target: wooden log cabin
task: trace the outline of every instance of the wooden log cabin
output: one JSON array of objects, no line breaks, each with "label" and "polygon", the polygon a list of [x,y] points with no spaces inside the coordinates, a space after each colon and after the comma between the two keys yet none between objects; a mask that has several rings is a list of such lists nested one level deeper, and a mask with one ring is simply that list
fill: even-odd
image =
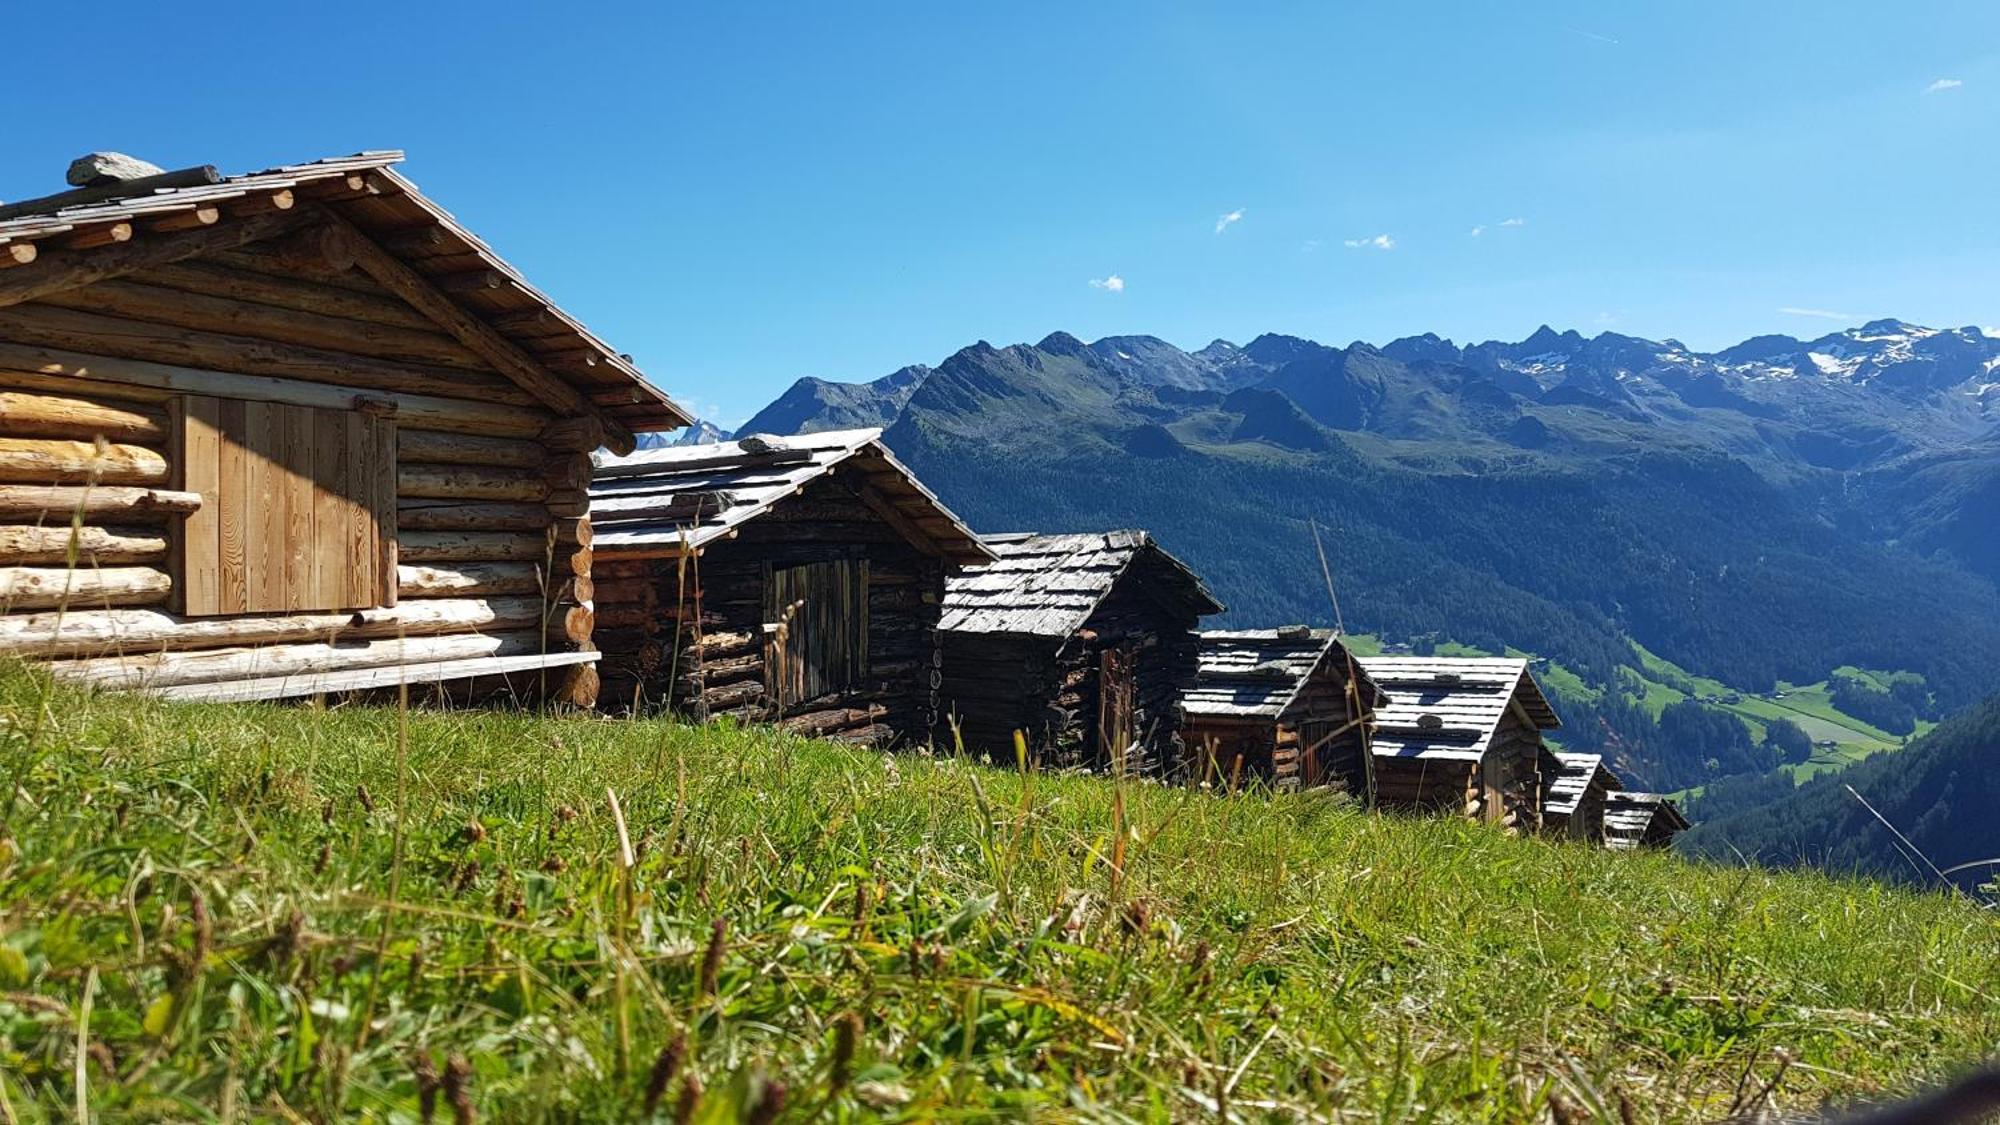
[{"label": "wooden log cabin", "polygon": [[1036,760],[1059,767],[1119,768],[1137,772],[1171,772],[1181,767],[1178,701],[1196,679],[1198,619],[1223,610],[1199,578],[1141,530],[1122,531],[1054,535],[1014,534],[985,537],[998,560],[948,580],[943,620],[944,694],[952,728],[938,735],[945,745],[959,738],[968,749],[1014,761],[1014,732],[1021,732]]},{"label": "wooden log cabin", "polygon": [[1545,778],[1542,831],[1552,836],[1601,845],[1605,842],[1605,817],[1608,797],[1624,789],[1622,782],[1598,754],[1556,752],[1557,772]]},{"label": "wooden log cabin", "polygon": [[592,492],[600,644],[605,652],[606,705],[667,708],[702,721],[718,717],[775,722],[798,733],[873,744],[926,741],[937,720],[941,674],[937,631],[948,575],[995,557],[972,532],[890,454],[875,428],[642,451],[628,456],[600,456]]},{"label": "wooden log cabin", "polygon": [[1322,785],[1343,789],[1365,802],[1371,799],[1373,770],[1367,746],[1367,727],[1383,695],[1331,630],[1314,630],[1301,625],[1267,630],[1201,632],[1196,683],[1182,695],[1183,741],[1196,763],[1192,778],[1220,786],[1255,777],[1279,788]]},{"label": "wooden log cabin", "polygon": [[682,427],[687,413],[392,169],[401,154],[383,151],[226,177],[208,166],[169,173],[86,157],[76,190],[0,207],[0,632],[0,652],[47,661],[61,679],[190,699],[265,699],[412,683],[498,684],[585,706],[596,696],[587,487],[593,448],[633,448],[635,432]]},{"label": "wooden log cabin", "polygon": [[1360,665],[1388,697],[1376,710],[1372,744],[1376,799],[1384,807],[1448,812],[1503,825],[1520,833],[1540,830],[1543,778],[1560,769],[1541,732],[1557,729],[1560,722],[1521,658],[1363,657]]},{"label": "wooden log cabin", "polygon": [[1674,838],[1689,827],[1689,823],[1674,801],[1662,795],[1642,792],[1622,792],[1608,795],[1605,812],[1605,846],[1619,850],[1644,848],[1663,849],[1671,846]]}]

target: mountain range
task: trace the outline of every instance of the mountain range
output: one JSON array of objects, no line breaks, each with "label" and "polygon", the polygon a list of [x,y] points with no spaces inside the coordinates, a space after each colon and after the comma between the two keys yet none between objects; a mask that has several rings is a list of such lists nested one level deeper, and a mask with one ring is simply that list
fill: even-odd
[{"label": "mountain range", "polygon": [[[934,366],[912,365],[866,384],[802,379],[738,431],[783,433],[869,424],[980,531],[1145,525],[1206,576],[1240,625],[1341,618],[1349,629],[1539,653],[1577,674],[1565,744],[1603,748],[1643,781],[1672,788],[1769,766],[1758,749],[1689,748],[1662,732],[1630,687],[1643,650],[1746,691],[1820,680],[1840,666],[1919,673],[1936,711],[1966,706],[1992,686],[2000,636],[2000,338],[1977,328],[1937,329],[1881,319],[1811,340],[1764,335],[1715,352],[1608,332],[1593,337],[1542,327],[1521,341],[1461,345],[1434,335],[1337,347],[1283,334],[1185,351],[1153,336],[1114,336],[1088,343],[1058,331],[1031,345],[971,344]],[[1337,585],[1337,610],[1317,560],[1316,533]]]}]

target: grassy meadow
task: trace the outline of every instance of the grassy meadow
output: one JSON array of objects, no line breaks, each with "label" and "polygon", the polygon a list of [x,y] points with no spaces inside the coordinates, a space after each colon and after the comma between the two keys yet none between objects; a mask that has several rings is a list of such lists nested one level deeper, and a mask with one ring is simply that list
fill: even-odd
[{"label": "grassy meadow", "polygon": [[14,669],[0,674],[0,727],[11,785],[0,810],[0,1104],[6,1120],[950,1120],[998,1116],[1069,1120],[1550,1120],[1704,1121],[1767,1103],[1797,1110],[1910,1089],[1977,1060],[2000,1035],[2000,933],[1992,916],[1947,898],[1803,873],[1766,873],[1510,838],[1482,826],[1368,814],[1324,793],[1233,795],[991,769],[948,758],[851,750],[767,733],[595,718],[257,705],[201,707],[71,693]]}]

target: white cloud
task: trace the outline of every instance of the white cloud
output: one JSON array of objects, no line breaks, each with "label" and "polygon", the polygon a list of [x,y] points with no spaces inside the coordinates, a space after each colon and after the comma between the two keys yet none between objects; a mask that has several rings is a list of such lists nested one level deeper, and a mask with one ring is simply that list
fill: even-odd
[{"label": "white cloud", "polygon": [[1498,226],[1505,228],[1515,228],[1524,226],[1526,221],[1522,218],[1516,217],[1512,217],[1501,221]]},{"label": "white cloud", "polygon": [[1122,293],[1125,288],[1125,280],[1119,275],[1115,273],[1101,279],[1090,279],[1088,283],[1092,287],[1115,293]]},{"label": "white cloud", "polygon": [[1613,37],[1572,26],[1565,26],[1564,30],[1581,37],[1612,45],[1619,45],[1620,41]]},{"label": "white cloud", "polygon": [[1841,312],[1814,308],[1783,306],[1777,310],[1780,314],[1851,322],[1861,319],[1853,314]]},{"label": "white cloud", "polygon": [[1483,225],[1475,225],[1468,234],[1472,237],[1478,237],[1482,235],[1487,228]]},{"label": "white cloud", "polygon": [[1925,93],[1932,94],[1958,88],[1963,85],[1962,80],[1954,78],[1939,78],[1926,87]]},{"label": "white cloud", "polygon": [[1343,244],[1350,249],[1366,249],[1370,248],[1385,251],[1393,249],[1396,244],[1394,238],[1390,235],[1385,233],[1371,237],[1344,240]]},{"label": "white cloud", "polygon": [[[1527,220],[1516,217],[1502,220],[1492,225],[1492,227],[1503,228],[1517,228],[1525,226]],[[1489,229],[1488,224],[1475,225],[1469,232],[1470,237],[1479,237]]]},{"label": "white cloud", "polygon": [[1303,253],[1314,253],[1321,247],[1322,241],[1317,238],[1305,239],[1301,244],[1300,251]]},{"label": "white cloud", "polygon": [[1218,217],[1214,229],[1216,234],[1221,234],[1230,226],[1242,220],[1246,213],[1244,208],[1237,208]]}]

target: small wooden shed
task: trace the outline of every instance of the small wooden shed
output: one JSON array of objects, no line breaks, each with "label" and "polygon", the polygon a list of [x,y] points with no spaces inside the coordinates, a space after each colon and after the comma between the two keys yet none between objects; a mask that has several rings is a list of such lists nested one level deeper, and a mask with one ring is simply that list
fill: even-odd
[{"label": "small wooden shed", "polygon": [[1169,771],[1180,766],[1178,701],[1196,677],[1198,619],[1224,610],[1194,573],[1141,530],[1121,530],[1101,533],[997,535],[984,540],[999,559],[949,580],[943,620],[944,699],[957,735],[968,748],[1013,760],[1013,733],[1022,732],[1032,752],[1050,765]]},{"label": "small wooden shed", "polygon": [[1559,728],[1559,721],[1522,658],[1362,657],[1362,667],[1389,698],[1376,709],[1372,747],[1377,801],[1384,806],[1444,811],[1501,824],[1522,832],[1539,830],[1544,779],[1560,768],[1541,733]]},{"label": "small wooden shed", "polygon": [[1689,823],[1674,801],[1662,795],[1642,792],[1611,793],[1606,802],[1604,843],[1609,849],[1670,848],[1675,837],[1689,827]]},{"label": "small wooden shed", "polygon": [[391,168],[401,154],[377,152],[224,178],[209,166],[166,172],[106,158],[78,161],[69,192],[0,206],[0,653],[47,659],[60,678],[190,699],[255,699],[494,676],[583,705],[595,698],[587,451],[634,446],[634,432],[685,426],[688,414]]},{"label": "small wooden shed", "polygon": [[1300,625],[1268,630],[1207,631],[1200,633],[1197,682],[1182,695],[1183,741],[1196,764],[1191,777],[1223,785],[1254,776],[1281,788],[1324,785],[1342,788],[1364,802],[1370,799],[1373,772],[1367,747],[1367,726],[1382,694],[1332,631]]},{"label": "small wooden shed", "polygon": [[666,707],[703,721],[725,715],[744,721],[773,721],[800,733],[873,743],[925,741],[938,719],[941,681],[938,627],[948,576],[995,555],[889,452],[876,428],[741,440],[600,457],[592,489],[600,644],[605,651],[606,706]]},{"label": "small wooden shed", "polygon": [[1622,782],[1598,754],[1556,752],[1558,767],[1555,773],[1545,778],[1542,830],[1547,834],[1597,844],[1604,844],[1607,798],[1623,789]]}]

